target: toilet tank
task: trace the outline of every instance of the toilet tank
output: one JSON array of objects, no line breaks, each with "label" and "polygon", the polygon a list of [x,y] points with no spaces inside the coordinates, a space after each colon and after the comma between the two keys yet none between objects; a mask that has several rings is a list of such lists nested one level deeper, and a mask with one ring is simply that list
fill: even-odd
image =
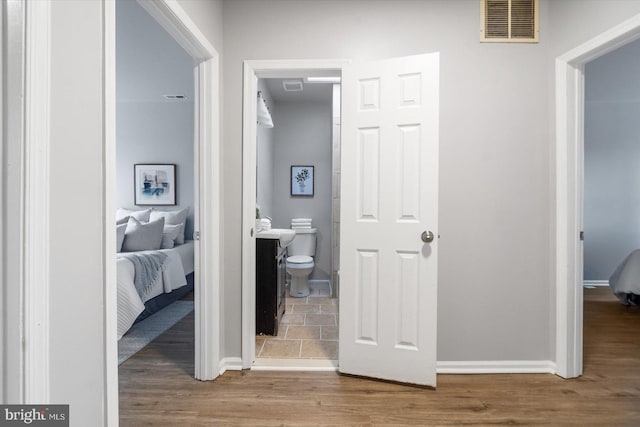
[{"label": "toilet tank", "polygon": [[313,228],[308,229],[296,229],[296,236],[288,247],[288,256],[314,256],[316,251],[316,237],[317,229]]}]

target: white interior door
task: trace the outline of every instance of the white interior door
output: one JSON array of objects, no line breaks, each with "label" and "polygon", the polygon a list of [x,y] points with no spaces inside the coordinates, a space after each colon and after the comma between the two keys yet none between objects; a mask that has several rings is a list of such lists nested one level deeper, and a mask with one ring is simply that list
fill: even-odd
[{"label": "white interior door", "polygon": [[343,69],[341,189],[341,222],[339,370],[343,373],[430,386],[436,386],[438,171],[439,61],[439,54],[435,53],[373,62],[351,64]]}]

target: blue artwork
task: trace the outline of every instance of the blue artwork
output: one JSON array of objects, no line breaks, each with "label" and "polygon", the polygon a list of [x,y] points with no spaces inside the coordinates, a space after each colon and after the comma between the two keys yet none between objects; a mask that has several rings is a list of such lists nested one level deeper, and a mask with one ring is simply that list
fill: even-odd
[{"label": "blue artwork", "polygon": [[314,197],[314,166],[299,166],[291,166],[291,196],[301,196]]},{"label": "blue artwork", "polygon": [[135,186],[135,205],[176,205],[175,168],[175,164],[137,164],[134,166]]}]

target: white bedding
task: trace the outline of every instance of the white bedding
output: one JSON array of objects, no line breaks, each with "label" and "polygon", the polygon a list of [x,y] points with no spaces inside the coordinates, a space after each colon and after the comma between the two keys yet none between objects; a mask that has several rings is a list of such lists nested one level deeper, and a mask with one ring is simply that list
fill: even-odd
[{"label": "white bedding", "polygon": [[628,305],[637,304],[636,296],[640,294],[640,249],[636,249],[629,254],[619,265],[609,279],[609,283],[610,287],[614,293],[623,304]]},{"label": "white bedding", "polygon": [[[187,284],[186,275],[194,272],[194,246],[193,241],[188,241],[172,249],[159,250],[168,256],[162,267],[162,272],[154,282],[151,290],[146,298],[142,300],[135,287],[134,282],[135,272],[133,263],[124,257],[117,257],[118,314],[118,340],[131,327],[138,316],[144,309],[144,302],[164,293],[168,293]],[[153,252],[155,251],[142,251],[137,253]]]}]

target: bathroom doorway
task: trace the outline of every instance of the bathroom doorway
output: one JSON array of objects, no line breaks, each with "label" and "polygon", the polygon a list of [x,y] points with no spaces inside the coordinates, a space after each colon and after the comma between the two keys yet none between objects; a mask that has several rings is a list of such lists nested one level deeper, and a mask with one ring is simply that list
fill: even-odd
[{"label": "bathroom doorway", "polygon": [[257,82],[256,179],[256,293],[255,298],[256,328],[253,369],[336,369],[338,356],[338,310],[340,146],[340,76],[307,76],[280,78],[260,78]]},{"label": "bathroom doorway", "polygon": [[[265,86],[258,83],[263,79],[296,79],[304,81],[309,77],[340,77],[346,61],[336,60],[306,60],[295,61],[245,61],[245,68],[243,104],[244,108],[243,135],[243,166],[245,170],[243,184],[243,229],[247,231],[242,240],[242,309],[242,357],[241,364],[243,369],[287,369],[336,370],[338,364],[332,359],[308,359],[312,362],[299,362],[303,359],[274,359],[269,366],[253,366],[256,359],[256,220],[258,186],[265,183],[258,179],[258,135],[261,130],[257,125],[258,92]],[[314,188],[312,197],[307,197],[306,200],[316,199],[323,191],[328,194],[329,227],[322,225],[318,239],[320,245],[318,254],[320,266],[315,273],[324,277],[311,276],[311,280],[325,280],[331,283],[331,296],[337,296],[339,292],[339,282],[333,280],[332,250],[334,243],[330,235],[335,234],[331,216],[334,205],[339,208],[338,198],[334,203],[333,189],[338,187],[333,180],[333,166],[339,171],[339,163],[333,162],[333,127],[339,125],[332,120],[333,108],[333,89],[331,89],[330,104],[326,106],[326,120],[323,132],[329,137],[325,147],[330,157],[325,162],[331,166],[323,172],[316,171],[316,164],[309,161],[301,164],[303,166],[314,166],[314,184],[321,185],[326,189]],[[291,228],[291,219],[301,217],[311,219],[312,227],[316,228],[323,221],[316,215],[315,221],[312,215],[292,215],[291,211],[281,218],[275,218],[267,213],[269,206],[260,206],[262,217],[271,216],[272,220],[271,227]],[[301,166],[291,164],[279,172],[272,169],[272,174],[280,176],[278,191],[282,191],[285,197],[291,197],[291,166]],[[279,128],[277,105],[276,101],[273,117],[274,127],[266,130],[275,134],[279,131],[285,131],[284,126]],[[274,108],[269,97],[269,87],[263,94],[267,108]],[[292,313],[295,308],[290,304],[288,312],[286,304],[292,302],[284,295],[285,314]],[[266,195],[270,190],[263,187],[260,192]],[[297,139],[302,141],[308,136],[303,133]],[[277,188],[273,183],[269,188],[274,192]],[[307,310],[322,310],[321,307],[312,307]],[[340,96],[336,96],[336,104],[340,105]],[[319,83],[309,90],[319,89]],[[305,309],[298,306],[296,311]],[[299,298],[298,305],[303,302]],[[297,361],[294,367],[293,360]],[[337,358],[337,345],[335,355]]]}]

